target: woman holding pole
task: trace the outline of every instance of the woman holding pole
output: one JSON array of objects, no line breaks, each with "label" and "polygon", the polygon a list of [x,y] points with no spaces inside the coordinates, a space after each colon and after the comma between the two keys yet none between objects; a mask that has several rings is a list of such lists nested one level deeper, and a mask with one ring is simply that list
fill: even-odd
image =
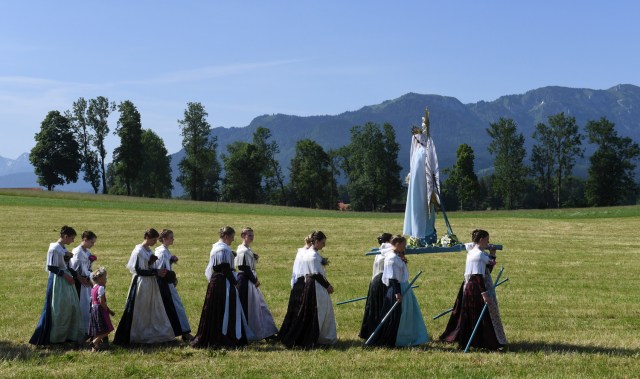
[{"label": "woman holding pole", "polygon": [[397,235],[391,241],[393,249],[385,254],[382,282],[387,287],[383,303],[382,315],[386,315],[392,308],[395,302],[399,302],[400,306],[396,307],[377,333],[368,340],[367,344],[372,345],[395,346],[399,347],[420,345],[429,341],[427,330],[415,295],[410,287],[408,269],[404,254],[407,242],[405,237]]},{"label": "woman holding pole", "polygon": [[[500,317],[492,279],[490,273],[495,265],[496,259],[496,250],[489,242],[489,234],[486,230],[477,229],[472,232],[473,249],[468,250],[464,278],[455,302],[450,318],[444,333],[440,336],[440,340],[447,342],[457,342],[461,348],[466,346],[473,333],[474,327],[478,324],[476,332],[473,339],[470,343],[471,346],[495,350],[500,349],[507,343]],[[478,322],[486,302],[489,312]],[[485,250],[489,250],[488,254]]]},{"label": "woman holding pole", "polygon": [[382,282],[382,275],[384,268],[384,259],[386,253],[394,249],[390,242],[393,236],[391,233],[383,233],[377,238],[380,245],[380,254],[376,255],[374,260],[372,277],[367,295],[365,308],[359,337],[365,340],[367,340],[380,322],[384,314],[382,310],[386,289]]}]

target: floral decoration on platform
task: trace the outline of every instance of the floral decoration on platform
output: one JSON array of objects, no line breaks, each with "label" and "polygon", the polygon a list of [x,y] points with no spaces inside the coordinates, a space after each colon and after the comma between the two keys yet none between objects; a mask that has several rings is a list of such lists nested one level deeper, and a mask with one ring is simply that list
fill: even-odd
[{"label": "floral decoration on platform", "polygon": [[460,244],[460,242],[458,238],[455,234],[451,233],[452,234],[446,233],[448,234],[443,235],[440,240],[439,240],[437,245],[443,247],[449,247],[454,246]]}]

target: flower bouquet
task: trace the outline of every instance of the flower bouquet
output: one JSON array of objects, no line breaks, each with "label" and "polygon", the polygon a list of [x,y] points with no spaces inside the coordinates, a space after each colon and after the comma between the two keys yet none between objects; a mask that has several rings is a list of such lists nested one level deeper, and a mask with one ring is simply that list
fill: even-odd
[{"label": "flower bouquet", "polygon": [[408,241],[407,246],[411,248],[420,248],[428,246],[426,238],[413,237],[409,237]]},{"label": "flower bouquet", "polygon": [[170,263],[172,264],[176,264],[178,261],[179,260],[177,256],[173,255],[170,258]]},{"label": "flower bouquet", "polygon": [[329,263],[329,259],[325,257],[322,257],[321,261],[321,265],[323,266],[327,266]]},{"label": "flower bouquet", "polygon": [[437,246],[446,247],[451,247],[460,244],[460,242],[456,235],[452,233],[448,233],[444,235],[443,235],[439,241],[438,240]]}]

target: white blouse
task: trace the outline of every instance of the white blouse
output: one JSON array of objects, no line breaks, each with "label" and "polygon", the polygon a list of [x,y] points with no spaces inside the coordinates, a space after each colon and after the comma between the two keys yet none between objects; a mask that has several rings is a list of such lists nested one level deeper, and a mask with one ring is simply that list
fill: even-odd
[{"label": "white blouse", "polygon": [[303,253],[300,260],[300,276],[312,275],[319,274],[326,277],[325,271],[322,265],[322,257],[316,249],[310,248]]},{"label": "white blouse", "polygon": [[84,277],[90,277],[91,273],[91,262],[89,261],[89,257],[91,253],[89,249],[85,249],[80,245],[72,250],[73,256],[70,261],[70,267],[74,270],[80,275]]},{"label": "white blouse", "polygon": [[136,245],[131,254],[130,259],[126,266],[133,275],[137,274],[136,269],[136,262],[140,270],[150,270],[156,267],[149,267],[149,259],[153,253],[150,248],[148,249],[143,246],[143,244],[138,244],[140,245]]},{"label": "white blouse", "polygon": [[47,254],[47,259],[45,269],[45,271],[48,271],[48,266],[53,266],[57,267],[61,270],[67,270],[67,265],[65,261],[64,262],[64,257],[67,251],[64,246],[57,242],[54,242],[50,244]]},{"label": "white blouse", "polygon": [[309,250],[305,247],[303,247],[298,249],[293,265],[292,271],[291,286],[292,288],[299,277],[304,276],[304,273],[302,273],[301,262],[302,257],[307,250]]},{"label": "white blouse", "polygon": [[372,274],[372,278],[376,276],[384,271],[384,262],[385,256],[389,251],[393,251],[393,246],[389,243],[384,243],[380,245],[379,254],[375,256],[373,266]]},{"label": "white blouse", "polygon": [[389,286],[389,280],[394,279],[401,283],[408,282],[409,277],[408,274],[408,269],[405,263],[394,251],[390,251],[385,255],[384,264],[384,269],[382,277],[382,282],[387,286]]},{"label": "white blouse", "polygon": [[250,247],[245,246],[244,244],[240,244],[237,249],[236,254],[237,254],[234,260],[234,264],[236,269],[240,266],[245,265],[249,266],[253,273],[254,277],[257,277],[256,268],[256,261],[255,256],[253,252]]},{"label": "white blouse", "polygon": [[475,245],[472,249],[467,252],[467,257],[464,277],[468,280],[471,275],[481,274],[479,275],[485,275],[486,267],[491,258],[487,253],[480,249],[479,245]]},{"label": "white blouse", "polygon": [[227,244],[220,240],[212,245],[212,249],[210,253],[210,259],[205,271],[206,278],[210,281],[213,274],[213,267],[226,263],[229,264],[231,269],[233,270],[234,264],[234,258],[231,249]]},{"label": "white blouse", "polygon": [[172,255],[167,246],[162,244],[154,249],[154,254],[158,259],[155,263],[155,268],[160,269],[166,269],[170,271],[172,270],[172,266],[170,260]]}]

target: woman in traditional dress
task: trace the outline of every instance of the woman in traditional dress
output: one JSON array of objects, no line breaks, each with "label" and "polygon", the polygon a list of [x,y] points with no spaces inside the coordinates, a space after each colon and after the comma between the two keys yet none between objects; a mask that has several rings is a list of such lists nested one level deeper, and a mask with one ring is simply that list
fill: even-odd
[{"label": "woman in traditional dress", "polygon": [[382,233],[377,239],[380,245],[379,254],[376,255],[374,260],[372,278],[370,282],[361,328],[359,335],[360,338],[367,340],[371,334],[379,324],[383,316],[382,309],[386,288],[382,282],[382,275],[384,267],[384,259],[387,252],[394,249],[390,242],[393,236],[391,233]]},{"label": "woman in traditional dress", "polygon": [[177,278],[171,266],[178,261],[177,257],[171,254],[168,247],[174,244],[174,232],[168,229],[163,229],[160,233],[159,241],[161,242],[160,246],[156,247],[154,252],[157,259],[155,266],[158,270],[167,269],[167,275],[163,278],[159,278],[158,283],[167,313],[176,335],[181,335],[184,341],[191,341],[194,337],[190,334],[191,330],[184,306],[178,293],[176,288],[177,282]]},{"label": "woman in traditional dress", "polygon": [[92,273],[91,260],[92,255],[90,250],[94,245],[97,239],[96,234],[91,231],[84,231],[82,235],[82,240],[81,244],[72,250],[73,256],[70,261],[70,268],[76,271],[76,288],[78,292],[80,308],[86,335],[89,336],[88,332],[91,308],[91,292],[92,286],[90,277]]},{"label": "woman in traditional dress", "polygon": [[289,300],[286,314],[282,324],[278,332],[278,337],[280,338],[288,333],[292,322],[297,316],[300,309],[300,299],[305,286],[305,277],[300,265],[301,259],[304,254],[312,245],[311,239],[312,233],[304,238],[305,245],[297,250],[296,256],[292,267],[291,288]]},{"label": "woman in traditional dress", "polygon": [[120,345],[127,345],[131,343],[142,343],[147,344],[173,341],[176,335],[173,329],[164,306],[157,279],[165,277],[167,273],[166,269],[155,269],[155,262],[157,258],[150,247],[155,245],[160,234],[156,230],[151,228],[144,232],[144,241],[140,244],[136,245],[131,254],[127,267],[133,276],[124,311],[115,334],[114,343]]},{"label": "woman in traditional dress", "polygon": [[382,281],[387,288],[383,303],[382,317],[387,314],[396,302],[401,303],[393,311],[385,323],[370,342],[371,345],[378,345],[402,347],[419,345],[428,342],[429,338],[419,305],[413,291],[410,287],[408,269],[404,254],[407,242],[405,237],[397,235],[391,241],[393,248],[385,254]]},{"label": "woman in traditional dress", "polygon": [[313,347],[317,345],[331,345],[337,342],[336,322],[330,295],[335,291],[326,278],[324,266],[329,262],[318,253],[326,245],[326,235],[319,230],[311,234],[312,247],[302,254],[300,261],[300,269],[305,278],[305,284],[299,302],[298,312],[291,320],[288,330],[280,338],[284,345],[288,347]]},{"label": "woman in traditional dress", "polygon": [[73,276],[67,265],[68,261],[72,255],[65,246],[74,242],[76,231],[72,228],[66,225],[61,228],[59,240],[50,244],[47,254],[46,269],[49,273],[44,307],[36,329],[29,342],[35,345],[43,346],[70,341],[80,344],[84,338],[86,331],[83,324],[78,297]]},{"label": "woman in traditional dress", "polygon": [[457,342],[462,349],[466,346],[477,323],[483,308],[486,302],[489,312],[485,312],[472,342],[471,346],[496,350],[501,348],[507,343],[500,317],[494,287],[490,273],[495,265],[495,248],[489,244],[489,234],[486,230],[476,229],[472,233],[473,248],[467,252],[464,280],[458,293],[451,315],[444,333],[440,336],[440,340],[447,342]]},{"label": "woman in traditional dress", "polygon": [[197,333],[190,345],[197,348],[214,347],[239,347],[247,344],[247,331],[244,324],[242,307],[236,287],[237,281],[234,271],[234,256],[229,246],[234,240],[235,232],[233,228],[229,226],[221,228],[219,234],[220,240],[212,246],[209,263],[205,271],[205,275],[208,281],[208,285]]},{"label": "woman in traditional dress", "polygon": [[434,143],[429,133],[429,125],[428,110],[423,119],[422,129],[415,128],[411,139],[410,162],[410,167],[403,234],[410,236],[410,245],[424,246],[437,243],[437,234],[435,228],[435,203],[439,203],[439,194],[440,190],[438,162]]},{"label": "woman in traditional dress", "polygon": [[258,287],[262,284],[258,279],[256,271],[256,264],[258,260],[258,255],[253,252],[250,246],[254,239],[254,233],[253,229],[249,227],[244,227],[241,233],[241,238],[243,242],[238,246],[234,263],[237,271],[239,296],[247,323],[254,335],[249,340],[259,340],[275,336],[278,331],[271,313],[269,310],[262,294]]}]

